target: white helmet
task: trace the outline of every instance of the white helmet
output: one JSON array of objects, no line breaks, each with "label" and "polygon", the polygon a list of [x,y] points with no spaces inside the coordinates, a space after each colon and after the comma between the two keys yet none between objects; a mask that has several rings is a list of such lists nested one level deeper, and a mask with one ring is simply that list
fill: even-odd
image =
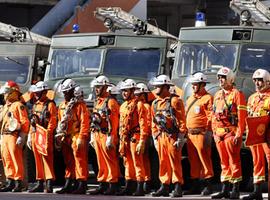
[{"label": "white helmet", "polygon": [[150,79],[150,83],[149,81],[150,85],[155,86],[168,85],[172,86],[170,85],[174,85],[171,81],[169,77],[167,75],[161,74],[163,75],[157,75],[159,76],[155,77],[151,80]]},{"label": "white helmet", "polygon": [[253,74],[252,78],[254,79],[257,78],[262,78],[264,82],[269,82],[270,80],[270,74],[267,70],[263,69],[257,69]]},{"label": "white helmet", "polygon": [[106,76],[102,75],[100,75],[94,79],[90,84],[90,87],[101,86],[109,85],[110,83],[109,84],[109,80]]},{"label": "white helmet", "polygon": [[133,89],[131,88],[137,89],[136,82],[132,79],[127,79],[123,80],[120,84],[120,90],[129,89]]},{"label": "white helmet", "polygon": [[31,85],[28,90],[30,92],[34,92],[35,91],[37,86],[35,85]]},{"label": "white helmet", "polygon": [[195,72],[197,73],[193,74],[189,81],[191,83],[210,83],[207,81],[207,77],[204,73],[200,72]]},{"label": "white helmet", "polygon": [[226,67],[222,67],[217,73],[217,79],[219,75],[221,75],[226,76],[226,80],[230,83],[234,83],[235,79],[235,74],[230,68]]},{"label": "white helmet", "polygon": [[0,94],[4,94],[13,93],[11,92],[16,91],[20,93],[20,89],[18,84],[15,82],[10,80],[6,82],[5,83],[2,87],[1,85],[0,92]]},{"label": "white helmet", "polygon": [[33,86],[31,89],[32,92],[40,92],[46,90],[50,89],[49,88],[47,84],[48,83],[42,82],[44,81],[40,81],[36,83],[34,88]]},{"label": "white helmet", "polygon": [[74,80],[73,80],[69,78],[69,79],[62,80],[64,81],[61,83],[61,92],[69,91],[69,90],[73,89],[77,86]]},{"label": "white helmet", "polygon": [[74,89],[74,95],[75,97],[79,97],[83,96],[83,91],[81,87],[80,86],[76,86]]},{"label": "white helmet", "polygon": [[141,82],[142,83],[137,83],[137,88],[134,93],[137,94],[146,93],[150,92],[146,84],[145,84]]},{"label": "white helmet", "polygon": [[119,89],[116,85],[112,84],[110,84],[107,89],[107,92],[113,95],[116,95],[120,94],[120,90]]}]

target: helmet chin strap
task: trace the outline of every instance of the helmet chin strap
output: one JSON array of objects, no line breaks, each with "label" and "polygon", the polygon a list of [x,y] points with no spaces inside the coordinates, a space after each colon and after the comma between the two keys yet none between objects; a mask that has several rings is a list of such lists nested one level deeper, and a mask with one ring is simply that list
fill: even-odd
[{"label": "helmet chin strap", "polygon": [[200,83],[202,82],[198,83],[198,87],[196,91],[193,93],[198,94],[199,93],[202,87],[202,83]]},{"label": "helmet chin strap", "polygon": [[41,100],[45,98],[42,97],[44,96],[44,91],[41,91],[39,95],[36,96],[39,97],[35,100],[39,101],[43,101]]},{"label": "helmet chin strap", "polygon": [[[259,89],[258,88],[258,92],[262,92],[260,93],[264,92],[270,88],[270,85],[266,83],[265,82],[264,86]],[[256,86],[256,88],[257,88],[257,87]]]},{"label": "helmet chin strap", "polygon": [[162,85],[160,88],[160,90],[158,94],[156,95],[163,96],[164,94],[164,88],[169,86],[165,85]]},{"label": "helmet chin strap", "polygon": [[[134,95],[134,89],[129,89],[129,94],[127,98],[125,99],[128,100],[132,99],[132,95],[133,97]],[[133,92],[133,95],[132,94]]]}]

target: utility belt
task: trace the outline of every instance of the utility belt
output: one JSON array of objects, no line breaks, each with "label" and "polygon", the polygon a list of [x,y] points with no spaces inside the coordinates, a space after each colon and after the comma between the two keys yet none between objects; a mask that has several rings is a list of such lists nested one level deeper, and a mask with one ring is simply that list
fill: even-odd
[{"label": "utility belt", "polygon": [[214,137],[220,138],[218,139],[221,140],[221,141],[229,137],[234,136],[235,136],[235,132],[237,127],[235,126],[231,126],[227,127],[217,128],[215,131]]},{"label": "utility belt", "polygon": [[133,128],[128,132],[128,137],[130,141],[130,142],[134,143],[138,140],[140,139],[140,128],[141,127],[137,126]]},{"label": "utility belt", "polygon": [[101,128],[99,125],[95,124],[91,124],[91,127],[92,131],[97,132],[103,134],[107,134],[109,130],[108,127]]},{"label": "utility belt", "polygon": [[12,131],[12,132],[8,130],[3,130],[2,133],[2,135],[18,135],[18,131]]},{"label": "utility belt", "polygon": [[231,123],[229,124],[236,125],[238,124],[238,118],[236,114],[229,114],[215,113],[216,120],[219,122],[222,121],[227,120]]},{"label": "utility belt", "polygon": [[188,134],[195,135],[203,134],[206,130],[205,128],[191,128],[189,129],[188,130]]},{"label": "utility belt", "polygon": [[66,133],[68,134],[65,134],[65,137],[72,137],[78,134],[79,134],[79,128],[76,128],[74,131],[70,132],[70,131]]}]

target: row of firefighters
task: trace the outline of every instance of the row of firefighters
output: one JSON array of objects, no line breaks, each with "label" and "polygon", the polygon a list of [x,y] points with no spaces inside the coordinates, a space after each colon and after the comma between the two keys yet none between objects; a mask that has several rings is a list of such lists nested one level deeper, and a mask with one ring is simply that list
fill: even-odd
[{"label": "row of firefighters", "polygon": [[[220,89],[213,97],[206,91],[205,87],[208,82],[206,75],[200,72],[194,73],[189,81],[192,85],[193,93],[184,104],[183,100],[170,89],[174,86],[167,75],[158,75],[149,82],[155,89],[151,93],[145,83],[137,83],[130,79],[123,80],[117,89],[104,74],[97,77],[90,84],[95,93],[95,101],[93,111],[89,111],[83,99],[83,90],[71,79],[65,79],[61,82],[60,89],[64,96],[64,100],[57,108],[53,100],[48,98],[48,85],[41,80],[31,87],[33,103],[30,120],[26,108],[21,99],[21,93],[18,85],[12,81],[7,81],[0,91],[4,96],[5,103],[1,113],[1,154],[7,183],[0,191],[4,192],[8,191],[21,192],[24,173],[22,146],[26,143],[29,148],[33,151],[36,165],[36,184],[28,192],[53,192],[53,182],[55,178],[53,167],[53,146],[62,151],[65,163],[65,185],[55,193],[85,194],[87,190],[88,166],[88,144],[92,145],[96,152],[99,170],[97,176],[99,187],[89,192],[91,194],[120,195],[130,195],[141,196],[149,192],[149,184],[151,180],[149,159],[147,152],[149,138],[153,139],[155,148],[158,152],[160,188],[156,191],[151,193],[154,197],[165,196],[180,197],[184,194],[192,194],[211,195],[215,199],[223,198],[240,199],[239,184],[242,179],[240,152],[243,134],[246,128],[246,118],[253,118],[259,119],[269,116],[270,108],[270,75],[268,71],[261,69],[255,71],[252,78],[256,88],[256,92],[250,96],[247,104],[243,93],[234,87],[235,73],[227,67],[222,67],[217,73]],[[270,157],[270,150],[266,141],[249,146],[253,156],[254,172],[254,191],[242,199],[262,199],[262,184],[265,180],[265,161],[264,156]],[[211,141],[213,137],[220,157],[222,188],[220,192],[213,194],[212,181],[214,176],[211,158]],[[190,174],[193,181],[189,191],[182,192],[183,176],[181,161],[181,151],[185,141],[187,145],[188,155],[191,167]],[[123,156],[123,164],[125,168],[125,187],[120,189],[118,183],[120,175],[118,158]],[[253,130],[249,130],[249,137],[264,134],[268,129],[269,117],[267,122],[261,124]],[[204,179],[207,184],[201,192],[197,186],[199,179]],[[124,102],[120,105],[115,97],[117,93],[122,95]],[[170,184],[175,185],[170,195]]]}]

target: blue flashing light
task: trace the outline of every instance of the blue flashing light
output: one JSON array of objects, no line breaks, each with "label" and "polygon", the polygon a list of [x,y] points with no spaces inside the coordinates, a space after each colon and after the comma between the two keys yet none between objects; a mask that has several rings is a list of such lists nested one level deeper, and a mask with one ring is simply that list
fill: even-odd
[{"label": "blue flashing light", "polygon": [[196,15],[196,21],[205,21],[205,13],[201,12],[197,12]]},{"label": "blue flashing light", "polygon": [[72,27],[72,32],[74,33],[78,33],[80,28],[79,25],[80,24],[74,24]]}]

